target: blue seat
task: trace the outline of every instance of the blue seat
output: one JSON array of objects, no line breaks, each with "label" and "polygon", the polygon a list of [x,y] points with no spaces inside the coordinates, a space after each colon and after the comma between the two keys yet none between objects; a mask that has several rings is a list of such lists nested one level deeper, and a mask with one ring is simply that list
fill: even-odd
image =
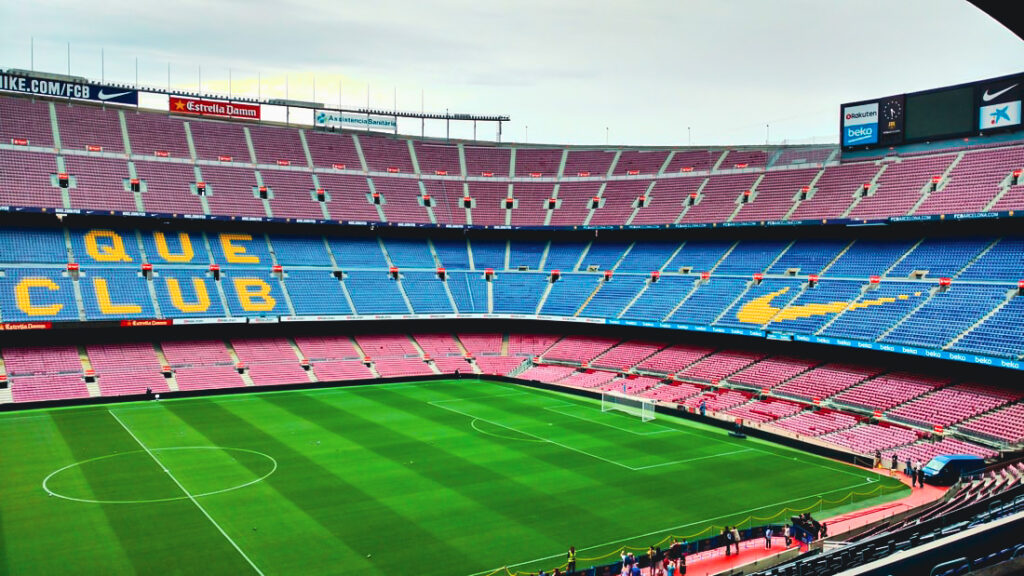
[{"label": "blue seat", "polygon": [[[8,268],[0,279],[0,316],[4,322],[49,321],[79,321],[79,311],[75,300],[72,280],[58,269],[26,269]],[[29,302],[19,302],[17,296],[17,287],[24,281],[30,281],[22,286],[24,290],[31,282],[32,288],[27,288]]]},{"label": "blue seat", "polygon": [[222,317],[226,316],[214,279],[208,271],[197,269],[179,269],[162,267],[157,269],[154,274],[153,284],[161,314],[165,318],[214,317]]},{"label": "blue seat", "polygon": [[331,263],[327,249],[322,237],[316,236],[275,236],[270,237],[273,249],[278,263],[285,266],[292,265],[304,265],[330,267]]},{"label": "blue seat", "polygon": [[126,269],[86,267],[82,266],[79,282],[87,320],[97,320],[155,318],[156,316],[146,280],[139,271]]},{"label": "blue seat", "polygon": [[68,259],[64,235],[62,229],[45,229],[1,228],[0,233],[0,263],[66,263]]},{"label": "blue seat", "polygon": [[373,271],[356,271],[346,272],[345,284],[357,312],[362,315],[375,314],[409,314],[410,312],[400,292],[396,281],[392,279],[384,269]]},{"label": "blue seat", "polygon": [[284,283],[292,302],[296,315],[350,315],[354,313],[346,300],[341,283],[329,269],[317,270],[294,270],[288,269],[286,273]]}]

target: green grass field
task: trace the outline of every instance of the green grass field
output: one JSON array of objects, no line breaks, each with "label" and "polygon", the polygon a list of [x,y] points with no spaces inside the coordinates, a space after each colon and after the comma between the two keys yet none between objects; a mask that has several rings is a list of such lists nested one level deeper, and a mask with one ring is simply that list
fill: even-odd
[{"label": "green grass field", "polygon": [[906,495],[903,485],[849,466],[757,440],[734,440],[721,430],[663,416],[650,423],[618,412],[602,413],[596,401],[506,384],[464,380],[393,384],[32,411],[0,415],[0,574],[394,574],[410,572],[462,576],[490,573],[505,565],[518,572],[561,564],[567,547],[573,543],[585,559],[607,556],[626,546],[642,548],[675,535],[693,537],[722,524],[764,523],[797,510],[832,511]]}]

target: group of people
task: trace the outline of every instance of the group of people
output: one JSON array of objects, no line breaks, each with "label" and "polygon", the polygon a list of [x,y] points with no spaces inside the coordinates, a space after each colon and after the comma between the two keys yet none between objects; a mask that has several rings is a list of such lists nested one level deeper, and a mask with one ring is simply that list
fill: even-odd
[{"label": "group of people", "polygon": [[[903,469],[904,474],[912,480],[912,487],[923,487],[925,478],[924,469],[924,464],[919,460],[912,461],[908,456]],[[891,461],[890,470],[894,472],[899,471],[899,464],[897,456],[894,452],[891,457]],[[874,464],[875,468],[883,468],[882,456],[880,451],[876,451],[874,458]]]},{"label": "group of people", "polygon": [[[646,553],[649,563],[646,569],[640,567],[640,560],[633,553],[623,549],[620,556],[621,562],[621,576],[682,576],[686,574],[686,540],[681,541],[674,539],[667,550],[651,545]],[[567,562],[565,576],[575,575],[577,568],[577,553],[574,546],[570,546],[566,558]],[[550,576],[562,576],[561,572],[556,568]],[[537,576],[549,576],[546,571],[540,571]]]},{"label": "group of people", "polygon": [[[681,542],[674,538],[667,551],[655,546],[650,546],[647,552],[649,563],[645,568],[641,568],[640,561],[633,553],[623,549],[620,554],[621,564],[620,576],[684,576],[687,570],[686,555],[687,543],[685,539]],[[740,553],[741,534],[736,526],[724,526],[719,536],[725,547],[727,556]],[[807,513],[793,518],[817,537],[827,537],[827,529],[824,523],[818,523]],[[577,573],[577,553],[574,546],[570,546],[566,558],[567,562],[565,576],[570,576]],[[787,549],[792,544],[793,534],[790,524],[786,524],[783,528],[781,534],[785,541]],[[769,526],[764,529],[765,549],[771,549],[775,529]],[[564,576],[557,567],[551,574],[541,570],[537,576]]]},{"label": "group of people", "polygon": [[924,466],[921,461],[918,460],[912,461],[908,458],[905,464],[905,469],[904,471],[906,475],[911,477],[913,487],[924,487],[924,481],[925,477],[924,470]]},{"label": "group of people", "polygon": [[731,548],[735,547],[735,553],[739,555],[739,546],[741,539],[737,526],[730,527],[726,526],[722,528],[721,536],[722,540],[725,544],[726,550],[726,555],[730,556],[732,552]]},{"label": "group of people", "polygon": [[[772,549],[772,539],[774,535],[774,528],[769,525],[764,529],[765,549]],[[792,544],[792,537],[790,525],[786,524],[781,532],[787,548]]]},{"label": "group of people", "polygon": [[[646,553],[649,563],[646,573],[650,576],[680,576],[686,574],[686,544],[685,540],[681,543],[677,539],[673,539],[672,543],[667,550],[651,545]],[[621,554],[622,567],[621,576],[644,576],[644,570],[640,568],[638,559],[631,553],[623,550]]]}]

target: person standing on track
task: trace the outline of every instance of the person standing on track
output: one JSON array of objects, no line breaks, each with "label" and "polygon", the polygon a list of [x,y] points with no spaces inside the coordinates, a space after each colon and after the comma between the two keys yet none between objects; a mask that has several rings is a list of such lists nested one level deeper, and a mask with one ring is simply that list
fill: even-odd
[{"label": "person standing on track", "polygon": [[785,544],[788,549],[791,545],[792,541],[791,534],[791,529],[788,523],[784,528],[783,533],[785,540]]},{"label": "person standing on track", "polygon": [[773,533],[773,529],[770,525],[765,528],[764,534],[765,540],[765,549],[771,549],[772,545],[772,541],[771,541]]},{"label": "person standing on track", "polygon": [[740,534],[736,526],[733,526],[732,531],[732,535],[735,546],[735,553],[738,555],[740,551]]},{"label": "person standing on track", "polygon": [[682,547],[678,540],[673,539],[672,543],[669,548],[667,558],[671,564],[678,566],[679,561],[681,554]]},{"label": "person standing on track", "polygon": [[570,574],[576,571],[576,552],[574,546],[570,546],[567,556],[567,563],[566,572]]}]

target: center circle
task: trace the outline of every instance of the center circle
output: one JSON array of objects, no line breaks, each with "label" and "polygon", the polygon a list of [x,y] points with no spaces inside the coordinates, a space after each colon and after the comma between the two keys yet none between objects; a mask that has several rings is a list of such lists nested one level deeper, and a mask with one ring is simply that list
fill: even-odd
[{"label": "center circle", "polygon": [[42,488],[51,496],[78,502],[100,504],[132,504],[170,502],[210,496],[238,490],[263,481],[277,471],[278,463],[274,458],[264,453],[250,449],[209,446],[182,446],[120,452],[79,461],[55,470],[42,481]]}]

